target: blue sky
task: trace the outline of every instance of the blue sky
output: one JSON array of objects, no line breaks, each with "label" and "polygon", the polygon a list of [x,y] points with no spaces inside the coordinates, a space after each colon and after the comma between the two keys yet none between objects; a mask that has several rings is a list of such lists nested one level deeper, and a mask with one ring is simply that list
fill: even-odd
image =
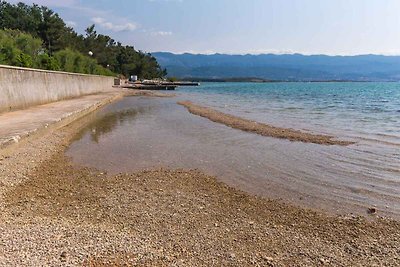
[{"label": "blue sky", "polygon": [[109,35],[125,44],[133,45],[138,49],[150,52],[158,51],[206,53],[254,54],[267,53],[291,53],[344,55],[367,54],[379,54],[400,55],[400,0],[35,0],[25,0],[24,3],[35,3],[48,6],[57,11],[63,19],[81,33],[91,24],[95,22],[98,32]]}]

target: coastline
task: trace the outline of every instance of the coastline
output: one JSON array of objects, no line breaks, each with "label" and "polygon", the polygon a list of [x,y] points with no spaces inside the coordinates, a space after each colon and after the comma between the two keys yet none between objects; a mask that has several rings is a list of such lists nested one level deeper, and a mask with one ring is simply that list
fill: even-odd
[{"label": "coastline", "polygon": [[397,246],[400,239],[400,222],[381,218],[370,221],[360,217],[340,217],[297,207],[277,201],[253,196],[227,186],[212,177],[195,170],[177,170],[159,169],[113,175],[87,168],[78,168],[63,154],[73,138],[85,124],[85,117],[64,128],[51,130],[46,134],[27,141],[1,157],[0,167],[3,178],[0,185],[0,227],[4,233],[0,238],[0,265],[14,266],[30,264],[104,266],[135,265],[174,265],[196,266],[213,264],[239,266],[261,265],[266,266],[321,265],[341,265],[348,266],[372,264],[395,265],[399,263],[400,257]]}]

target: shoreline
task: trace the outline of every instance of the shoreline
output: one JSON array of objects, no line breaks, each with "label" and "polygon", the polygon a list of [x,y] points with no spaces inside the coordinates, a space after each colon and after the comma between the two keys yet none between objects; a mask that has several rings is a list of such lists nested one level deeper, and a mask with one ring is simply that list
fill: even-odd
[{"label": "shoreline", "polygon": [[191,113],[208,119],[214,122],[223,124],[229,127],[240,130],[253,133],[264,136],[282,139],[286,139],[290,141],[319,144],[322,145],[335,145],[346,146],[354,144],[356,142],[336,140],[335,137],[327,135],[315,134],[304,132],[288,128],[282,128],[269,125],[242,118],[221,112],[211,108],[197,105],[189,101],[181,101],[177,103],[183,106]]},{"label": "shoreline", "polygon": [[176,170],[160,169],[111,175],[92,169],[75,167],[63,153],[85,122],[84,117],[60,129],[54,129],[43,135],[29,140],[0,157],[0,168],[3,178],[0,184],[0,228],[4,232],[0,238],[0,265],[12,266],[25,265],[42,265],[119,266],[124,264],[155,265],[174,265],[194,266],[214,264],[240,266],[260,265],[281,266],[306,265],[367,265],[372,263],[394,265],[400,263],[400,256],[397,246],[400,239],[400,222],[381,218],[369,222],[366,218],[336,216],[250,195],[219,182],[213,177],[196,170]]}]

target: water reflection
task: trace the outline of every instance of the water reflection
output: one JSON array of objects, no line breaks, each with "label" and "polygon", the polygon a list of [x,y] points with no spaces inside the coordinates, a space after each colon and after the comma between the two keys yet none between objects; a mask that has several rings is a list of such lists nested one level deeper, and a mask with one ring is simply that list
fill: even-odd
[{"label": "water reflection", "polygon": [[[78,140],[82,139],[85,135],[89,135],[91,140],[92,141],[98,144],[101,137],[111,132],[117,128],[132,124],[139,114],[143,114],[150,111],[152,107],[151,106],[145,107],[138,107],[126,108],[126,103],[129,102],[129,96],[123,100],[119,102],[114,106],[109,106],[99,111],[92,114],[87,118],[87,122],[82,130],[75,136],[74,140]],[[121,106],[124,109],[120,110]]]},{"label": "water reflection", "polygon": [[132,122],[140,111],[135,109],[136,110],[125,110],[108,114],[105,115],[93,121],[82,131],[80,133],[77,137],[77,139],[81,139],[85,133],[89,132],[92,141],[98,143],[101,136],[110,132],[115,128],[124,126],[124,124],[128,124]]}]

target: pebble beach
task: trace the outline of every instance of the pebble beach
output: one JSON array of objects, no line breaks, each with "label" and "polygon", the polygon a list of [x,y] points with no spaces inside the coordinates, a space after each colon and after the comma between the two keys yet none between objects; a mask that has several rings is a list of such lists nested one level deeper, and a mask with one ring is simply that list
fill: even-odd
[{"label": "pebble beach", "polygon": [[2,153],[0,160],[0,172],[3,178],[0,184],[0,266],[7,266],[219,266],[398,266],[400,262],[400,225],[398,221],[377,217],[339,216],[300,207],[280,201],[254,196],[229,186],[198,170],[174,169],[151,169],[128,173],[111,174],[87,167],[78,167],[63,153],[84,123],[77,121],[65,127],[52,130],[41,136],[29,139]]}]

